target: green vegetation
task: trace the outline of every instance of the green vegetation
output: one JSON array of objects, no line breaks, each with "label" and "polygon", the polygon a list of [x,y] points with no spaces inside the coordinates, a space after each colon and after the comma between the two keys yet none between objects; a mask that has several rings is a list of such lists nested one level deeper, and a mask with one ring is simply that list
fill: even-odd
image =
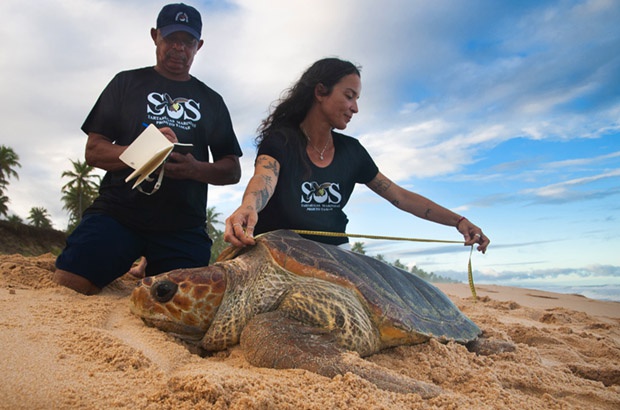
[{"label": "green vegetation", "polygon": [[19,156],[11,148],[1,145],[0,148],[0,216],[8,217],[8,208],[9,198],[5,195],[5,191],[8,185],[8,179],[12,177],[18,179],[19,177],[15,169],[22,166],[19,162]]},{"label": "green vegetation", "polygon": [[216,211],[215,207],[208,207],[207,210],[206,226],[209,237],[211,238],[213,242],[211,252],[210,264],[214,263],[219,255],[228,245],[224,240],[224,232],[216,228],[215,224],[222,224],[223,222],[218,219],[222,214]]},{"label": "green vegetation", "polygon": [[[14,225],[21,225],[22,221],[20,217],[16,215],[8,215],[8,208],[9,198],[4,194],[9,184],[9,178],[20,179],[16,169],[22,165],[19,162],[19,157],[12,148],[2,145],[0,148],[0,216],[5,217],[8,222]],[[50,216],[47,210],[42,207],[32,207],[29,213],[28,220],[31,226],[47,229],[52,228]]]},{"label": "green vegetation", "polygon": [[49,213],[45,208],[41,207],[32,207],[29,213],[28,219],[31,225],[38,228],[51,228],[52,226]]},{"label": "green vegetation", "polygon": [[71,178],[62,188],[62,200],[64,204],[63,208],[69,212],[69,221],[67,231],[70,232],[78,225],[82,217],[83,211],[91,205],[98,193],[98,189],[100,182],[100,177],[93,174],[94,168],[85,162],[70,160],[73,166],[73,170],[65,171],[61,174],[62,178]]},{"label": "green vegetation", "polygon": [[65,244],[66,236],[65,232],[58,231],[50,228],[43,228],[25,224],[18,220],[13,219],[11,220],[0,220],[0,254],[20,254],[26,256],[38,256],[46,253],[59,254]]}]

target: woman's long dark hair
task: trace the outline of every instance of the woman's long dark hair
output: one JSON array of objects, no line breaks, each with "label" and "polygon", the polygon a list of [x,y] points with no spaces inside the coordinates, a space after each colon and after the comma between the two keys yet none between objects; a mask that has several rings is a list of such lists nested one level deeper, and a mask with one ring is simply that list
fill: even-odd
[{"label": "woman's long dark hair", "polygon": [[[325,91],[324,95],[328,95],[333,91],[333,87],[344,77],[351,74],[360,75],[361,68],[348,61],[341,60],[337,58],[326,58],[317,61],[308,68],[297,82],[292,87],[285,91],[282,98],[278,101],[268,117],[261,122],[255,142],[257,146],[267,137],[272,130],[283,127],[298,128],[300,123],[304,120],[314,101],[315,87],[319,84],[323,84]],[[306,150],[307,142],[305,138],[301,139],[300,149]]]}]

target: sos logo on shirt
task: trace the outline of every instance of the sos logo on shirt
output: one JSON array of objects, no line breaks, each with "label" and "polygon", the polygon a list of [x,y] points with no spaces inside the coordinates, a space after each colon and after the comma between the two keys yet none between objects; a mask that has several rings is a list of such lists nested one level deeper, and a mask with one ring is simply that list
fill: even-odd
[{"label": "sos logo on shirt", "polygon": [[148,95],[147,100],[147,112],[149,115],[160,116],[166,116],[175,120],[179,120],[196,122],[201,119],[200,104],[192,99],[183,98],[183,97],[172,98],[169,94],[153,92]]},{"label": "sos logo on shirt", "polygon": [[[314,181],[306,181],[301,184],[301,206],[310,210],[330,210],[324,208],[331,208],[338,207],[342,199],[339,184],[328,182],[320,184]],[[308,209],[316,207],[318,209]]]}]

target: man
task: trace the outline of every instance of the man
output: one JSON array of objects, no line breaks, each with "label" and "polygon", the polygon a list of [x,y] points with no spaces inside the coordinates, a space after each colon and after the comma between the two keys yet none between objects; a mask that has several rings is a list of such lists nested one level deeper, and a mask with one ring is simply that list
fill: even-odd
[{"label": "man", "polygon": [[[174,269],[208,265],[212,243],[205,230],[208,184],[221,185],[238,183],[241,173],[239,159],[242,153],[235,135],[228,110],[221,96],[189,73],[195,56],[203,44],[201,37],[202,22],[200,14],[195,8],[181,3],[165,5],[157,17],[157,28],[150,29],[156,48],[156,66],[121,72],[107,85],[81,128],[88,136],[85,154],[87,164],[107,170],[100,187],[99,195],[86,211],[80,224],[68,238],[66,247],[56,261],[55,282],[84,294],[94,294],[129,270],[135,260],[144,255],[148,261],[145,274],[152,275]],[[127,183],[125,179],[132,171],[118,157],[144,129],[147,124],[154,124],[171,142],[193,143],[193,150],[186,155],[173,152],[163,167],[163,180],[158,190],[152,182],[145,181],[136,189],[132,189],[134,180]],[[214,161],[209,163],[209,151]]]}]

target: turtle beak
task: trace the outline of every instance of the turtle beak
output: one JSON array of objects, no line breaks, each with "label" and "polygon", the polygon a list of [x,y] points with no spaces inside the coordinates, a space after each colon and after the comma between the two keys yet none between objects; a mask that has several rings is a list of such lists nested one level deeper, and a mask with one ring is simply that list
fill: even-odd
[{"label": "turtle beak", "polygon": [[177,292],[178,286],[177,284],[171,281],[167,280],[159,281],[152,286],[150,291],[153,299],[160,303],[165,303],[171,300]]}]

